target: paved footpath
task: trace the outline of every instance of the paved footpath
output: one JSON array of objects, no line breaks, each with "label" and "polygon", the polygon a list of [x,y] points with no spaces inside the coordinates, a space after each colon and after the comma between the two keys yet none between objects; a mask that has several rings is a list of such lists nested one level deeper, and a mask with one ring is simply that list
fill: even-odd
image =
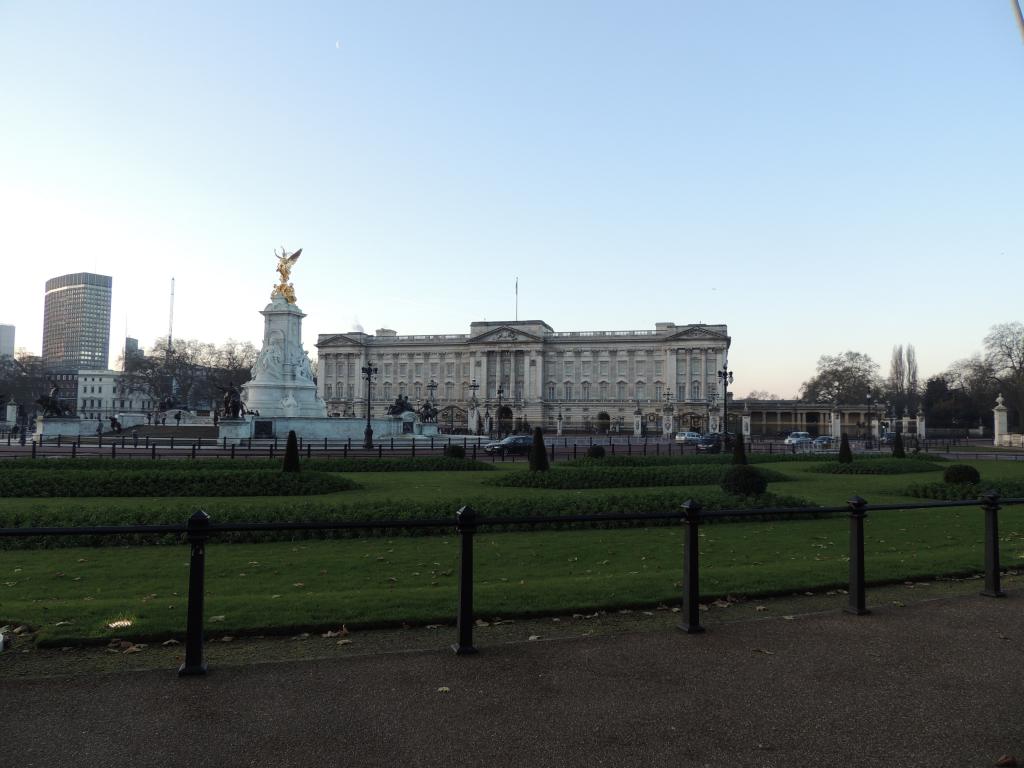
[{"label": "paved footpath", "polygon": [[993,765],[1002,754],[1024,755],[1024,590],[1015,585],[1005,600],[960,595],[910,604],[886,603],[864,618],[834,612],[713,625],[704,635],[688,636],[669,628],[503,644],[478,632],[481,654],[456,658],[437,636],[435,650],[377,653],[355,657],[214,667],[205,678],[180,679],[170,670],[24,679],[0,678],[0,756],[4,765],[25,766],[463,766],[908,766],[964,768]]}]

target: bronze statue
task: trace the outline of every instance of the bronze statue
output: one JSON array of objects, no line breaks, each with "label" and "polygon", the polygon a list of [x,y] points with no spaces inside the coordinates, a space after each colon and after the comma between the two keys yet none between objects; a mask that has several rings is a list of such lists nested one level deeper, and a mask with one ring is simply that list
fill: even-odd
[{"label": "bronze statue", "polygon": [[43,409],[43,417],[64,417],[68,415],[68,411],[61,404],[59,400],[59,387],[56,382],[51,380],[51,387],[48,395],[41,396],[34,402]]},{"label": "bronze statue", "polygon": [[400,415],[406,412],[414,411],[415,409],[409,401],[407,396],[399,394],[394,404],[388,407],[386,414],[389,415]]},{"label": "bronze statue", "polygon": [[293,285],[289,282],[291,269],[301,254],[302,248],[293,253],[288,253],[283,246],[279,255],[275,249],[275,256],[278,258],[277,271],[280,277],[280,283],[274,287],[271,296],[272,301],[276,295],[281,295],[289,304],[294,304],[296,301]]},{"label": "bronze statue", "polygon": [[216,387],[224,393],[222,402],[223,406],[222,413],[224,417],[234,418],[238,418],[243,411],[243,406],[240,399],[240,393],[233,383],[229,381],[228,388]]},{"label": "bronze statue", "polygon": [[436,421],[438,410],[429,400],[419,409],[418,414],[422,422],[427,423],[432,423]]}]

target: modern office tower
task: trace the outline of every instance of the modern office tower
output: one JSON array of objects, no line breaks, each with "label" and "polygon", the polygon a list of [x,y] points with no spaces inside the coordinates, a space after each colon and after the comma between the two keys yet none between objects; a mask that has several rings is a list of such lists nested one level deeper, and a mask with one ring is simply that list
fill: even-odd
[{"label": "modern office tower", "polygon": [[108,364],[112,277],[87,273],[75,273],[52,278],[46,282],[42,355],[47,372],[76,372],[81,369],[106,369]]},{"label": "modern office tower", "polygon": [[11,325],[0,324],[0,357],[14,357],[15,332],[15,326]]}]

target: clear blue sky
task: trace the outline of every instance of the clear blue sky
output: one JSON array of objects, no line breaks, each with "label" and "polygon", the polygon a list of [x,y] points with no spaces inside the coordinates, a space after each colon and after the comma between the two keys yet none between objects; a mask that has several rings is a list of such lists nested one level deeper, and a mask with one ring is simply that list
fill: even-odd
[{"label": "clear blue sky", "polygon": [[990,324],[1021,319],[1024,48],[1008,0],[864,0],[854,3],[784,2],[246,3],[6,2],[0,4],[0,212],[6,288],[0,321],[17,325],[17,345],[40,351],[44,280],[64,272],[95,271],[113,276],[112,359],[125,327],[146,346],[166,332],[170,278],[176,277],[175,335],[212,341],[261,339],[263,308],[274,281],[274,247],[304,248],[293,275],[310,353],[317,333],[388,327],[403,333],[464,333],[472,320],[512,318],[516,275],[520,281],[519,317],[544,319],[557,330],[653,328],[655,321],[728,323],[738,395],[757,388],[792,396],[823,353],[866,351],[886,370],[892,345],[915,343],[923,376],[979,349]]}]

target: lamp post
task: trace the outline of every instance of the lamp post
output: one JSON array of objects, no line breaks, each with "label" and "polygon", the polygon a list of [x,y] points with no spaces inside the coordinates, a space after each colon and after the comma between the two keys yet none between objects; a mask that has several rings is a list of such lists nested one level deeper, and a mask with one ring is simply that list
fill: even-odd
[{"label": "lamp post", "polygon": [[557,422],[556,435],[562,435],[562,424],[563,418],[561,408],[559,405],[559,410],[557,416]]},{"label": "lamp post", "polygon": [[370,364],[361,368],[364,380],[366,381],[366,426],[364,432],[364,448],[368,450],[373,449],[373,430],[371,424],[372,402],[372,379],[378,372],[378,368]]},{"label": "lamp post", "polygon": [[499,385],[497,389],[498,405],[497,410],[498,432],[497,439],[501,441],[502,435],[502,426],[501,422],[502,416],[502,399],[504,392],[502,385]]},{"label": "lamp post", "polygon": [[717,375],[722,384],[723,414],[723,422],[721,431],[722,435],[723,449],[727,448],[727,443],[728,421],[727,417],[728,411],[728,385],[733,382],[733,372],[728,370],[727,360],[725,361],[721,370],[717,371]]}]

